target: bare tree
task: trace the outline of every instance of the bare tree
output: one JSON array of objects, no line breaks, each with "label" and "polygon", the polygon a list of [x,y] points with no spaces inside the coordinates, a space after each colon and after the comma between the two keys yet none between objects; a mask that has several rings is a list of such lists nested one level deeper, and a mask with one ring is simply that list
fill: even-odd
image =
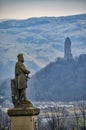
[{"label": "bare tree", "polygon": [[79,106],[80,112],[82,116],[82,123],[83,127],[82,125],[83,129],[84,130],[86,130],[86,104],[84,100],[83,100],[81,104]]},{"label": "bare tree", "polygon": [[86,130],[86,104],[84,100],[80,103],[76,103],[78,104],[74,105],[74,114],[75,116],[77,129],[79,129]]},{"label": "bare tree", "polygon": [[45,123],[41,122],[42,120],[39,122],[41,123],[39,123],[41,128],[38,130],[65,130],[65,124],[67,116],[68,116],[66,111],[64,107],[60,107],[56,106],[55,107],[51,108],[53,107],[49,108],[49,110],[44,113],[45,115],[45,121],[46,119]]},{"label": "bare tree", "polygon": [[[81,128],[80,127],[80,122],[79,124],[80,118],[80,116],[78,108],[75,104],[74,106],[74,113],[76,124],[77,129]],[[78,110],[78,111],[77,112],[77,110]]]}]

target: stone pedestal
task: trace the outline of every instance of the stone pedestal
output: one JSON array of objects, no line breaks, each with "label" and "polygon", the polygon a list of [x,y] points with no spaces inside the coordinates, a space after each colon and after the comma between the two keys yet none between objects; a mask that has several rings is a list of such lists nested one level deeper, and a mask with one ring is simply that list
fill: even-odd
[{"label": "stone pedestal", "polygon": [[38,126],[37,117],[40,111],[38,108],[28,107],[24,107],[26,108],[23,107],[21,108],[16,108],[10,109],[8,110],[8,114],[11,118],[11,130],[38,130]]}]

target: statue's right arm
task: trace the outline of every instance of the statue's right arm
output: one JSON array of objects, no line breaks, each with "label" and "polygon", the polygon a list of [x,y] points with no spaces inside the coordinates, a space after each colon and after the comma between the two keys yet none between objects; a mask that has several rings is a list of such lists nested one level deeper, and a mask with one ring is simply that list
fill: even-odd
[{"label": "statue's right arm", "polygon": [[20,64],[20,67],[22,71],[26,74],[30,74],[30,71],[26,69],[27,68],[23,65],[25,64]]}]

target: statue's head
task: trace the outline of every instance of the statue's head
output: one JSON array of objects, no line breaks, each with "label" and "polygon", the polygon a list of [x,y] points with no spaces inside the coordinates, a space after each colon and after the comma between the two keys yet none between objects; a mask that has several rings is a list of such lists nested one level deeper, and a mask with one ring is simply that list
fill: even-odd
[{"label": "statue's head", "polygon": [[23,62],[24,62],[24,58],[22,53],[19,53],[17,57],[18,57],[18,61]]}]

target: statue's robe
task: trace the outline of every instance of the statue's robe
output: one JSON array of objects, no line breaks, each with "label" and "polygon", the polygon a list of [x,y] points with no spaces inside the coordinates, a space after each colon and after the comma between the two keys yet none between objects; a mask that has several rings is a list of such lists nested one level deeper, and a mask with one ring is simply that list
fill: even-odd
[{"label": "statue's robe", "polygon": [[17,89],[23,89],[27,87],[27,76],[26,75],[30,73],[30,71],[26,69],[26,68],[22,62],[17,62],[15,66],[15,80]]}]

